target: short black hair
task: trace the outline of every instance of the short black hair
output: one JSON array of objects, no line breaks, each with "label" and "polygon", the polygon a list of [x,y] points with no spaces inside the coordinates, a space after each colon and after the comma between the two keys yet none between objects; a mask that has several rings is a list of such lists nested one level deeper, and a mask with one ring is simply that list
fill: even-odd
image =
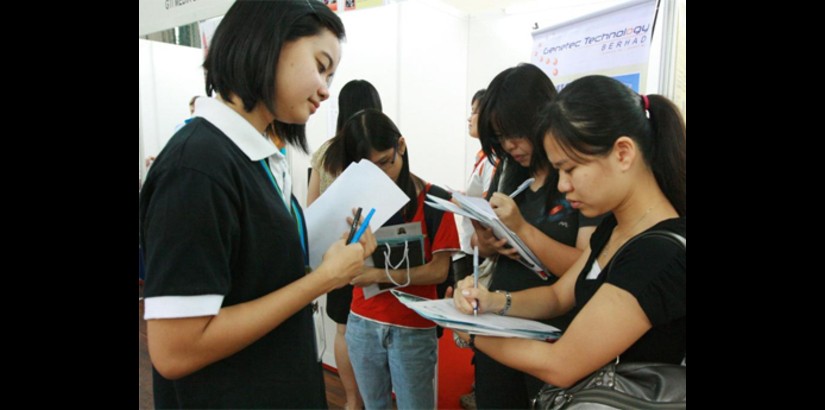
[{"label": "short black hair", "polygon": [[[316,1],[296,0],[262,1],[237,0],[229,9],[216,30],[203,65],[206,73],[206,92],[210,97],[215,90],[227,102],[232,94],[240,98],[247,112],[251,111],[258,102],[262,102],[271,112],[275,113],[275,82],[277,65],[282,47],[286,43],[319,34],[324,29],[329,29],[339,40],[345,37],[344,27],[339,17],[326,6]],[[281,138],[307,152],[307,147],[304,124],[287,124],[276,121],[276,129]]]}]

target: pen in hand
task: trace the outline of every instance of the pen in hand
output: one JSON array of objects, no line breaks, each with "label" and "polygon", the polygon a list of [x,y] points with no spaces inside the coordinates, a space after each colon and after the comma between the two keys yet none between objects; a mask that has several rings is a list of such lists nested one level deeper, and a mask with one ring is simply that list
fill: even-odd
[{"label": "pen in hand", "polygon": [[361,214],[362,212],[362,208],[358,207],[355,214],[351,227],[349,234],[345,243],[348,244],[352,243],[353,238],[356,232]]},{"label": "pen in hand", "polygon": [[535,181],[535,178],[528,178],[512,192],[509,196],[513,198],[522,192],[528,187]]},{"label": "pen in hand", "polygon": [[[479,269],[478,254],[478,246],[475,246],[473,250],[473,270],[474,284],[474,288],[478,288]],[[478,313],[478,299],[476,299],[473,308],[473,313],[476,317]]]},{"label": "pen in hand", "polygon": [[375,212],[375,208],[371,208],[363,222],[353,238],[352,243],[357,242],[359,241],[364,232],[367,228],[371,219]]}]

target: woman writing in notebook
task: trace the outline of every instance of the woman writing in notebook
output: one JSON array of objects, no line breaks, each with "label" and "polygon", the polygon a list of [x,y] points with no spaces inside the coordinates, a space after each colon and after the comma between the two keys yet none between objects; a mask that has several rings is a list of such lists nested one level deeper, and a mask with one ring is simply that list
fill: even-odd
[{"label": "woman writing in notebook", "polygon": [[[493,312],[534,319],[550,318],[565,314],[574,315],[574,319],[560,339],[552,344],[532,340],[477,337],[468,339],[477,348],[496,360],[531,374],[555,386],[568,387],[612,360],[680,363],[686,352],[686,251],[681,245],[655,236],[639,236],[647,231],[663,229],[686,237],[686,129],[678,109],[667,99],[659,95],[640,96],[618,81],[604,76],[588,76],[570,83],[544,111],[539,129],[544,139],[543,146],[552,164],[560,173],[558,187],[574,207],[589,216],[612,212],[594,232],[589,247],[557,283],[506,295],[473,288],[472,281],[462,281],[454,295],[456,306],[466,313],[472,313],[475,302],[481,312]],[[628,246],[617,255],[619,249],[631,240]]]},{"label": "woman writing in notebook", "polygon": [[[380,283],[408,284],[402,291],[430,299],[436,299],[436,284],[442,283],[447,277],[453,252],[460,248],[453,215],[423,205],[427,193],[445,197],[445,191],[428,183],[410,172],[410,161],[406,141],[392,121],[380,111],[368,109],[359,112],[347,120],[339,135],[347,148],[339,163],[348,163],[364,159],[371,161],[386,173],[411,200],[384,226],[406,223],[419,223],[424,237],[424,265],[394,268],[388,267],[364,268],[364,272],[352,280],[355,287],[346,333],[348,350],[360,391],[367,409],[388,409],[393,407],[392,390],[396,395],[398,408],[430,409],[435,407],[434,379],[437,347],[436,326],[403,305],[388,291],[366,299],[363,287]],[[382,252],[382,246],[375,252]]]},{"label": "woman writing in notebook", "polygon": [[[554,99],[557,93],[552,81],[534,65],[524,64],[504,70],[493,79],[479,105],[478,129],[483,149],[486,154],[502,159],[490,190],[497,190],[490,201],[500,219],[518,234],[549,270],[549,280],[543,280],[537,274],[514,259],[517,255],[515,250],[505,246],[505,241],[495,238],[490,230],[476,224],[476,239],[482,257],[499,254],[490,285],[491,290],[516,291],[554,283],[571,265],[582,252],[597,221],[583,216],[567,202],[557,188],[558,173],[552,169],[541,148],[541,140],[534,138],[534,130],[540,119],[538,112],[541,107]],[[501,364],[479,351],[475,354],[476,402],[479,408],[524,408],[543,384],[540,380]],[[527,189],[513,198],[508,196],[528,178],[536,179]],[[557,318],[548,324],[564,329],[569,321],[565,318]],[[510,224],[519,220],[518,229]]]}]

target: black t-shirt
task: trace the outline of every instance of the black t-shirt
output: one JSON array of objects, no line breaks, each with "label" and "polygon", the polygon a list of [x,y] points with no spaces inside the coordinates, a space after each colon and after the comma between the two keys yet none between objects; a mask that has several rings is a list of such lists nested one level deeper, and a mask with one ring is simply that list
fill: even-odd
[{"label": "black t-shirt", "polygon": [[[292,216],[268,179],[260,163],[251,161],[226,135],[204,118],[196,118],[174,135],[152,166],[140,197],[141,242],[146,253],[146,278],[144,294],[146,298],[164,296],[224,295],[222,307],[243,303],[260,297],[294,282],[305,274],[299,234]],[[167,380],[154,371],[155,405],[160,408],[326,408],[322,371],[316,356],[311,308],[307,306],[243,350],[178,380]]]},{"label": "black t-shirt", "polygon": [[[557,199],[546,207],[547,197],[554,186],[546,184],[534,193],[530,188],[515,197],[515,201],[521,213],[525,220],[553,239],[568,246],[575,247],[579,228],[585,226],[594,226],[600,221],[602,217],[592,218],[584,217],[563,198]],[[489,288],[491,291],[500,290],[506,290],[512,292],[540,286],[546,286],[555,283],[559,277],[555,274],[565,272],[551,272],[548,280],[543,280],[535,273],[520,263],[507,257],[499,256]],[[549,324],[564,330],[573,316],[564,315],[560,317],[543,321]]]},{"label": "black t-shirt", "polygon": [[[617,223],[615,217],[611,215],[604,220],[591,237],[591,255],[579,276],[575,288],[576,306],[570,313],[577,314],[605,281],[631,293],[638,301],[653,327],[621,355],[621,361],[634,362],[647,361],[680,364],[686,352],[686,249],[679,244],[658,236],[647,236],[634,241],[613,257],[594,279],[587,278],[595,259],[601,252]],[[686,238],[686,218],[675,218],[660,222],[647,230],[664,230],[674,232]]]}]

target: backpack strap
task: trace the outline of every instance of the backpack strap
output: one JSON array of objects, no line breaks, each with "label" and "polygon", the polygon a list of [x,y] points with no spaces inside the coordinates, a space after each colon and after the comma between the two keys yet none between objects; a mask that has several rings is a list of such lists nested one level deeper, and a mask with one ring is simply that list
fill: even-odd
[{"label": "backpack strap", "polygon": [[[440,225],[443,215],[443,211],[425,205],[424,212],[424,218],[427,225],[427,232],[431,239],[434,238],[434,234]],[[452,195],[444,189],[438,186],[429,183],[425,190],[426,193],[448,201],[452,199]]]},{"label": "backpack strap", "polygon": [[[430,239],[431,247],[437,230],[441,223],[444,212],[424,204],[424,217],[426,225],[427,233]],[[447,277],[444,282],[436,285],[437,297],[440,299],[444,297],[447,288],[455,285],[455,277],[452,263],[450,263]],[[426,193],[447,200],[452,200],[452,195],[443,188],[429,183],[426,189]],[[437,328],[437,337],[441,337],[443,330],[439,325]]]}]

